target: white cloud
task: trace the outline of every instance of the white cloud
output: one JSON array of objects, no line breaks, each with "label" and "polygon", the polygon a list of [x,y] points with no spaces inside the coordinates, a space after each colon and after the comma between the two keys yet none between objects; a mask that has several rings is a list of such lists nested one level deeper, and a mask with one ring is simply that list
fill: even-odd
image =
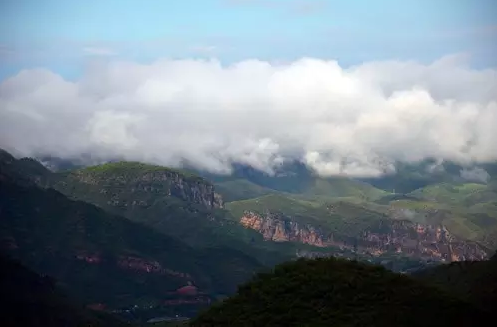
[{"label": "white cloud", "polygon": [[464,162],[497,160],[497,70],[474,70],[466,65],[463,57],[451,56],[427,65],[410,62],[373,62],[346,69],[339,66],[337,62],[306,58],[290,63],[276,64],[255,60],[248,60],[224,67],[218,61],[160,60],[148,65],[117,61],[90,66],[81,79],[71,82],[47,70],[27,70],[0,83],[0,147],[17,150],[18,154],[31,155],[42,152],[66,157],[89,153],[103,157],[121,157],[173,166],[188,162],[212,171],[228,171],[231,162],[245,163],[261,169],[270,170],[272,165],[287,157],[300,159],[323,174],[375,175],[392,170],[395,160],[416,161],[429,157]]},{"label": "white cloud", "polygon": [[477,182],[486,183],[490,180],[490,176],[487,171],[481,168],[477,167],[472,167],[474,168],[465,168],[460,171],[460,176],[464,179],[469,181],[473,181]]}]

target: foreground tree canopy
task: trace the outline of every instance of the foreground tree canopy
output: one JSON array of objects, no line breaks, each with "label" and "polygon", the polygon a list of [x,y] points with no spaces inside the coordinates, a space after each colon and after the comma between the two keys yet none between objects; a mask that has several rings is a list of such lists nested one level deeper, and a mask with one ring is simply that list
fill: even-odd
[{"label": "foreground tree canopy", "polygon": [[380,267],[332,258],[309,260],[304,259],[279,265],[273,271],[257,275],[249,282],[239,288],[237,295],[214,307],[205,312],[192,322],[192,326],[383,326],[470,326],[483,319],[485,312],[460,296],[428,283],[408,276],[396,274]]}]

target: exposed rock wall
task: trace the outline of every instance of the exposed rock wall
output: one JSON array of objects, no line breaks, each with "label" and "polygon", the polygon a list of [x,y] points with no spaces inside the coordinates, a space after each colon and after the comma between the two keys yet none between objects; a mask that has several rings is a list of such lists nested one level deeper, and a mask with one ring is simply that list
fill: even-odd
[{"label": "exposed rock wall", "polygon": [[462,240],[455,237],[442,225],[424,225],[404,220],[391,220],[387,219],[372,223],[370,227],[364,230],[354,239],[337,234],[309,225],[300,224],[284,216],[267,213],[263,215],[248,211],[240,219],[240,223],[247,228],[254,229],[263,235],[264,239],[274,241],[283,242],[287,241],[296,242],[322,247],[335,246],[353,249],[363,253],[368,253],[375,256],[390,252],[430,259],[445,261],[478,260],[487,259],[487,252],[476,243]]},{"label": "exposed rock wall", "polygon": [[[170,171],[166,170],[134,174],[118,173],[114,172],[107,174],[89,172],[85,170],[73,172],[64,178],[59,179],[53,187],[70,196],[74,195],[80,197],[84,192],[83,188],[88,188],[88,196],[92,196],[92,199],[82,199],[93,203],[97,202],[101,205],[128,207],[137,206],[148,206],[161,197],[174,197],[191,203],[195,203],[211,209],[224,207],[222,197],[214,191],[214,186],[201,178],[191,178],[174,171]],[[95,193],[100,195],[100,199],[95,199]]]}]

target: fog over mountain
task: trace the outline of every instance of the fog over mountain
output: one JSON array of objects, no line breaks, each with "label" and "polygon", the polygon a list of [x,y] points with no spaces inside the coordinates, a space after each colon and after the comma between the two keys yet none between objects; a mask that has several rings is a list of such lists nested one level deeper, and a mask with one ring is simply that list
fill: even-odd
[{"label": "fog over mountain", "polygon": [[[305,58],[289,63],[278,64],[256,60],[246,60],[227,66],[216,60],[158,60],[148,65],[125,61],[93,62],[81,77],[72,82],[46,69],[24,70],[0,83],[0,147],[23,156],[46,155],[77,158],[83,154],[90,154],[101,159],[120,158],[177,166],[187,163],[212,172],[229,172],[233,161],[269,172],[286,158],[299,159],[322,175],[347,174],[353,176],[375,176],[394,169],[394,161],[413,162],[427,158],[465,163],[495,161],[497,155],[497,69],[476,70],[470,67],[466,55],[455,55],[442,58],[428,65],[412,62],[389,61],[365,63],[344,69],[336,61]],[[485,172],[469,170],[461,177],[480,180],[485,179]]]}]

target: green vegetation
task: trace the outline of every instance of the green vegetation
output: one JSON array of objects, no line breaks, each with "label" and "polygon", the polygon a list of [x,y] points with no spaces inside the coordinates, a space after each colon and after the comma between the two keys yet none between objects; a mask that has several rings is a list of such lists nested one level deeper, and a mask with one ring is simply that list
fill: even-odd
[{"label": "green vegetation", "polygon": [[419,271],[414,274],[417,278],[422,279],[450,289],[466,299],[489,311],[495,312],[497,309],[497,253],[489,261],[469,262],[457,262],[428,269]]},{"label": "green vegetation", "polygon": [[[434,184],[449,182],[453,182],[460,178],[460,171],[462,167],[456,164],[447,161],[440,164],[435,160],[431,159],[427,159],[420,162],[411,163],[399,162],[395,164],[396,173],[372,178],[364,178],[363,181],[383,190],[392,191],[402,194],[407,194],[415,190]],[[433,169],[434,165],[443,169]]]},{"label": "green vegetation", "polygon": [[251,182],[247,180],[242,179],[238,179],[224,182],[215,183],[216,191],[222,195],[224,200],[227,202],[235,201],[253,198],[278,192],[258,185]]},{"label": "green vegetation", "polygon": [[[187,177],[163,167],[124,162],[107,164],[61,174],[55,174],[53,187],[72,199],[83,201],[96,205],[111,213],[122,216],[133,221],[152,228],[157,231],[199,249],[220,248],[227,248],[239,251],[245,255],[250,256],[267,265],[272,265],[292,257],[295,252],[295,245],[272,244],[263,241],[262,236],[255,231],[247,229],[232,219],[227,211],[206,206],[205,202],[214,201],[213,185],[199,177]],[[150,177],[150,171],[159,173]],[[165,171],[167,176],[161,175]]]},{"label": "green vegetation", "polygon": [[[140,164],[132,166],[139,170],[134,173],[135,178],[123,178],[130,169],[124,169],[119,164],[110,164],[105,167],[121,167],[117,169],[103,169],[106,173],[100,175],[96,173],[86,174],[83,170],[55,175],[33,160],[17,160],[5,152],[0,161],[0,206],[2,213],[0,224],[0,244],[10,249],[10,253],[36,271],[53,276],[59,280],[67,290],[87,303],[103,302],[111,306],[129,305],[142,300],[157,303],[164,299],[164,294],[193,281],[203,291],[214,297],[233,293],[239,283],[244,281],[265,264],[270,265],[289,259],[297,249],[296,245],[264,243],[261,235],[254,231],[246,229],[227,217],[227,211],[208,209],[199,204],[183,200],[176,196],[168,196],[167,183],[141,179],[147,174]],[[156,274],[119,268],[117,263],[121,257],[132,257],[150,263],[156,262],[172,273]],[[38,188],[40,175],[77,199],[92,202],[103,207],[98,208],[88,203],[71,200],[55,190]],[[120,202],[145,201],[146,205],[132,207],[125,205],[110,206],[107,202],[115,200],[118,195]],[[99,257],[99,264],[85,262],[84,256]],[[211,187],[205,181],[198,187]],[[79,182],[76,176],[85,179],[87,183]],[[156,188],[160,192],[149,192],[151,187]],[[37,169],[25,169],[33,166]]]},{"label": "green vegetation", "polygon": [[453,233],[463,238],[479,241],[491,248],[497,248],[497,242],[488,236],[497,230],[497,192],[493,191],[489,185],[470,183],[442,183],[428,186],[414,191],[409,194],[408,199],[394,200],[388,203],[391,207],[408,209],[413,210],[424,215],[426,220],[422,223],[433,224],[443,224]]},{"label": "green vegetation", "polygon": [[[193,279],[200,288],[212,294],[229,294],[235,290],[237,285],[263,266],[255,259],[233,248],[212,248],[194,249],[175,239],[124,218],[112,215],[92,205],[82,202],[72,201],[53,189],[43,190],[35,186],[22,186],[4,179],[0,184],[0,207],[2,211],[2,218],[0,222],[0,239],[9,249],[10,253],[34,270],[57,278],[74,294],[88,303],[106,303],[110,305],[120,305],[131,304],[138,298],[146,297],[158,301],[162,300],[165,293],[182,286]],[[164,269],[190,275],[190,277],[172,274],[157,274],[140,271],[121,269],[118,264],[120,257],[131,257],[138,258],[144,262],[158,262]],[[78,255],[99,257],[101,262],[93,264],[77,259]]]},{"label": "green vegetation", "polygon": [[276,171],[275,174],[271,175],[243,165],[235,165],[234,170],[230,176],[223,176],[200,172],[196,172],[221,187],[223,196],[233,192],[235,196],[226,201],[233,201],[247,199],[250,194],[252,194],[251,198],[261,196],[272,193],[300,195],[312,198],[319,197],[330,199],[336,197],[353,197],[371,200],[388,194],[388,192],[377,188],[367,183],[347,177],[333,177],[327,178],[318,176],[301,163],[294,162],[285,164]]},{"label": "green vegetation", "polygon": [[263,214],[266,211],[275,212],[279,212],[285,215],[294,216],[305,216],[310,218],[319,220],[319,217],[327,214],[325,208],[321,207],[319,203],[311,201],[298,199],[280,194],[273,194],[247,200],[231,202],[226,204],[226,208],[236,217],[242,217],[244,210],[252,211]]},{"label": "green vegetation", "polygon": [[341,201],[335,201],[327,203],[294,197],[285,196],[280,194],[272,194],[258,198],[228,203],[226,207],[234,217],[241,217],[245,211],[251,211],[263,215],[267,213],[282,215],[291,220],[303,224],[308,224],[312,226],[321,228],[324,232],[333,233],[337,236],[356,236],[365,229],[386,218],[381,212],[373,211],[364,204]]},{"label": "green vegetation", "polygon": [[281,264],[269,272],[259,274],[249,282],[241,286],[236,295],[212,307],[192,321],[191,326],[231,326],[344,326],[471,326],[482,319],[484,313],[474,305],[441,288],[419,281],[407,276],[393,273],[381,267],[371,266],[355,262],[329,258],[330,259],[302,260]]},{"label": "green vegetation", "polygon": [[340,178],[336,177],[334,178],[315,178],[311,184],[301,194],[308,196],[318,196],[330,198],[345,197],[351,197],[366,200],[375,200],[389,193],[374,187],[369,184],[349,178]]},{"label": "green vegetation", "polygon": [[238,179],[219,182],[215,184],[217,191],[222,195],[226,202],[238,201],[274,194],[290,197],[298,197],[315,201],[325,202],[335,198],[347,198],[365,200],[375,200],[389,193],[375,188],[368,184],[348,178],[322,178],[314,177],[307,181],[297,189],[292,188],[286,189],[283,188],[273,189],[255,183],[245,179]]},{"label": "green vegetation", "polygon": [[[219,299],[236,292],[238,286],[252,277],[251,281],[238,288],[238,294],[213,307],[193,321],[193,326],[363,326],[418,326],[463,325],[469,321],[473,324],[480,315],[493,308],[487,303],[495,303],[494,293],[495,265],[487,262],[454,264],[420,272],[417,279],[392,273],[385,269],[337,259],[300,260],[279,265],[272,270],[253,277],[256,272],[292,258],[297,251],[313,255],[337,253],[338,249],[312,247],[304,244],[265,242],[261,234],[238,224],[245,211],[314,227],[325,236],[332,234],[334,240],[350,243],[366,232],[389,233],[394,219],[399,219],[398,228],[408,219],[428,224],[443,224],[454,234],[481,242],[489,247],[497,248],[497,189],[494,184],[456,183],[441,175],[429,181],[424,174],[405,168],[415,182],[405,186],[410,192],[392,193],[350,178],[319,178],[299,164],[271,176],[245,168],[236,170],[234,176],[210,177],[215,186],[205,179],[189,172],[135,162],[118,162],[53,174],[37,161],[27,158],[18,160],[0,150],[0,246],[39,274],[54,276],[58,281],[57,287],[85,303],[104,303],[113,308],[119,306],[159,304],[176,289],[192,281],[210,299]],[[388,251],[374,258],[394,270],[417,269],[426,263]],[[123,258],[135,258],[140,268],[128,269],[121,264]],[[227,202],[224,210],[214,191],[214,186]],[[347,247],[339,255],[355,257]],[[166,326],[186,326],[186,323],[161,323]],[[356,253],[355,258],[364,259],[368,254]],[[419,181],[425,188],[411,189]],[[190,313],[205,305],[183,311]],[[162,311],[180,310],[161,307]],[[83,318],[89,313],[81,308]]]},{"label": "green vegetation", "polygon": [[202,178],[185,170],[177,169],[173,169],[158,165],[154,165],[137,162],[123,161],[118,162],[113,162],[84,168],[74,171],[75,173],[104,175],[109,174],[123,174],[128,177],[150,173],[172,173],[179,174],[183,177],[192,181],[207,182]]},{"label": "green vegetation", "polygon": [[[460,206],[476,204],[471,202],[475,201],[481,201],[477,198],[482,195],[484,196],[487,191],[487,186],[482,184],[470,183],[455,184],[453,183],[443,183],[428,186],[424,188],[416,190],[410,193],[411,196],[431,201]],[[492,199],[496,199],[495,194],[494,194]]]}]

